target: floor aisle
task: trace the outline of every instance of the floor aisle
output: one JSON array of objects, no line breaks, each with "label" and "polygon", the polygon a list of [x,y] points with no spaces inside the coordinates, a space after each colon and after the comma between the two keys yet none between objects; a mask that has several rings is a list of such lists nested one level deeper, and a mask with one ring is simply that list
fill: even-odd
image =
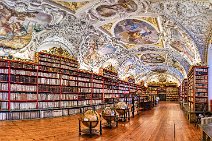
[{"label": "floor aisle", "polygon": [[[133,118],[128,122],[124,123],[123,122],[119,123],[119,127],[112,129],[107,129],[103,128],[103,135],[90,138],[86,136],[78,136],[78,115],[68,117],[64,117],[56,118],[32,120],[18,121],[0,121],[0,141],[11,141],[15,140],[26,141],[30,140],[55,141],[85,141],[93,140],[100,141],[200,141],[201,134],[199,129],[195,127],[187,121],[184,115],[182,110],[180,108],[179,104],[175,103],[167,102],[162,102],[152,110],[143,112],[138,117],[138,115]],[[175,135],[175,140],[174,139],[174,123],[176,130]]]}]

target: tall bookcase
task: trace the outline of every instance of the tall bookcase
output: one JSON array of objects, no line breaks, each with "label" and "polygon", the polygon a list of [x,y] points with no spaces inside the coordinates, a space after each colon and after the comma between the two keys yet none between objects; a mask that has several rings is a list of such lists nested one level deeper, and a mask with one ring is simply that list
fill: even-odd
[{"label": "tall bookcase", "polygon": [[10,96],[10,85],[9,80],[10,82],[9,78],[10,80],[9,76],[10,78],[10,61],[4,60],[0,60],[0,67],[1,65],[0,74],[0,93],[1,91],[0,95],[1,105],[1,110],[5,110],[10,109],[10,100],[9,102]]},{"label": "tall bookcase", "polygon": [[182,92],[182,99],[183,103],[187,103],[188,101],[188,79],[184,79],[182,83],[181,94]]},{"label": "tall bookcase", "polygon": [[179,90],[178,92],[179,88],[176,86],[167,86],[166,89],[166,100],[169,101],[178,101],[179,99]]},{"label": "tall bookcase", "polygon": [[104,97],[104,102],[109,103],[114,103],[117,99],[119,96],[119,91],[120,91],[118,86],[119,84],[118,74],[114,69],[112,66],[108,66],[107,68],[101,68],[99,72],[102,75],[103,79],[104,86],[103,87],[104,95],[103,99]]},{"label": "tall bookcase", "polygon": [[191,122],[195,120],[195,114],[204,110],[207,110],[208,106],[208,67],[206,66],[192,66],[189,71],[188,76],[188,101],[189,105],[190,113],[189,119]]},{"label": "tall bookcase", "polygon": [[118,79],[118,73],[104,68],[102,74],[97,74],[79,69],[78,61],[72,57],[66,52],[57,48],[53,48],[48,52],[45,51],[36,53],[35,62],[34,62],[0,59],[0,120],[12,120],[23,119],[40,118],[60,116],[64,116],[82,112],[88,108],[93,108],[97,109],[102,108],[108,103],[120,100],[124,101],[124,98],[132,92],[136,91],[137,89],[135,82],[126,82]]}]

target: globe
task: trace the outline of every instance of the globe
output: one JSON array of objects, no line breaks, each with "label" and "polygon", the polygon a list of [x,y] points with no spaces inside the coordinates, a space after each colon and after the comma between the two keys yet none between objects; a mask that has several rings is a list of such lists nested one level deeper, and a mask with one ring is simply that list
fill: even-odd
[{"label": "globe", "polygon": [[123,115],[124,114],[124,110],[128,108],[127,104],[124,102],[118,102],[115,107],[117,112],[120,114],[118,115]]},{"label": "globe", "polygon": [[87,126],[85,127],[90,127],[91,125],[91,128],[95,128],[98,124],[100,117],[99,119],[99,115],[96,111],[92,110],[87,110],[82,116],[82,121],[83,125]]},{"label": "globe", "polygon": [[102,112],[102,115],[104,119],[108,122],[113,121],[111,120],[115,120],[116,116],[116,112],[114,108],[109,107],[105,107]]}]

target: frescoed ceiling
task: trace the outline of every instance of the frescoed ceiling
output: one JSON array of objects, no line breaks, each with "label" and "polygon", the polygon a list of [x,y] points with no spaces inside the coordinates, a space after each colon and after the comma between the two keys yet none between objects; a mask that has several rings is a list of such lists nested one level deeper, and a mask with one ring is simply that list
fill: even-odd
[{"label": "frescoed ceiling", "polygon": [[0,3],[0,56],[10,56],[33,60],[34,54],[37,51],[54,47],[62,47],[79,60],[80,64],[80,68],[96,71],[101,67],[111,64],[118,70],[119,77],[123,79],[128,76],[134,76],[137,82],[143,80],[147,82],[159,80],[163,77],[167,77],[167,81],[174,81],[179,83],[186,77],[190,66],[195,65],[207,64],[207,52],[208,42],[211,37],[212,31],[212,4],[207,0],[189,0],[185,1],[175,0],[102,0],[8,0],[2,0]]}]

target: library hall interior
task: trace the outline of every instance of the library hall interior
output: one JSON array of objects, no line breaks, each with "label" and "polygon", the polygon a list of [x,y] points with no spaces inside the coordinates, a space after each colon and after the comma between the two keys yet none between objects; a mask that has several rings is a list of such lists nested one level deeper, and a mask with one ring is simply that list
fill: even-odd
[{"label": "library hall interior", "polygon": [[0,0],[0,141],[212,141],[212,0]]}]

